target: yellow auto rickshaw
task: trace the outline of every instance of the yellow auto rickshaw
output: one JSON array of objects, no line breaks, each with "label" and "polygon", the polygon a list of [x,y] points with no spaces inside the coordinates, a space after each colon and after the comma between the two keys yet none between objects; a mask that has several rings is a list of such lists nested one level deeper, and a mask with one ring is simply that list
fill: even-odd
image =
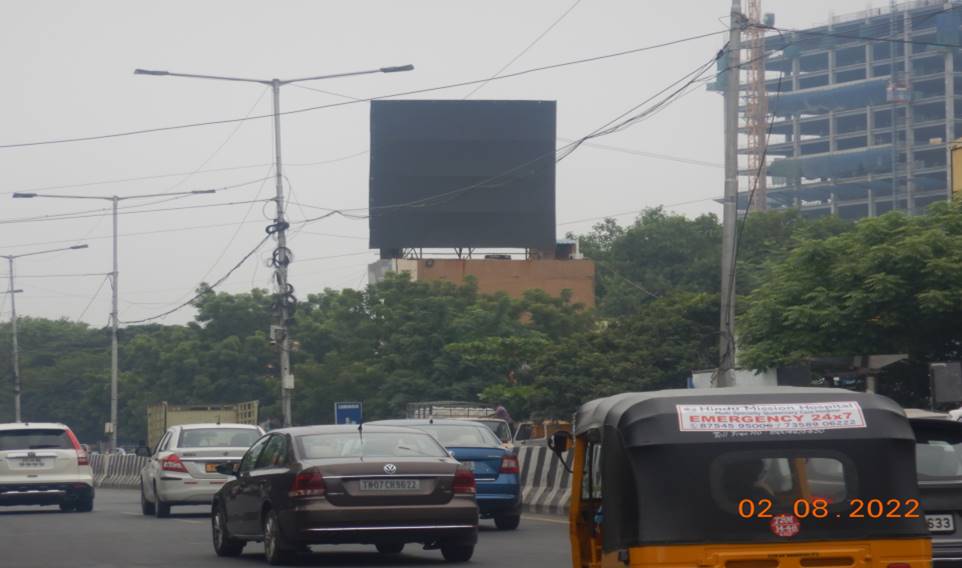
[{"label": "yellow auto rickshaw", "polygon": [[915,435],[902,409],[890,399],[873,394],[826,388],[765,387],[671,390],[617,395],[585,403],[576,414],[574,432],[553,434],[549,445],[561,456],[573,444],[570,514],[570,534],[574,568],[637,566],[684,568],[930,568],[931,544],[919,498],[915,462]]}]

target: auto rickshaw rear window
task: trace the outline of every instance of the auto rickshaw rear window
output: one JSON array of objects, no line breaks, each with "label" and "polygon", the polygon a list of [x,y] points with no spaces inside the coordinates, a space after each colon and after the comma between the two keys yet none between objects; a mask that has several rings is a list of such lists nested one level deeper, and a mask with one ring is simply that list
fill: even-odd
[{"label": "auto rickshaw rear window", "polygon": [[854,471],[846,471],[845,457],[836,455],[794,455],[790,456],[762,455],[755,453],[728,453],[716,458],[712,473],[715,497],[722,509],[733,511],[746,499],[756,505],[763,504],[777,510],[791,510],[798,500],[814,501],[820,499],[829,504],[843,504],[854,492]]}]

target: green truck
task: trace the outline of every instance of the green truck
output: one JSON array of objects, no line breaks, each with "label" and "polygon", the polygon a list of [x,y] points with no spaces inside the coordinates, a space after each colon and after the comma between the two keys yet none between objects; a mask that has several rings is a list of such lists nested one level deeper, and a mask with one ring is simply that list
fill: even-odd
[{"label": "green truck", "polygon": [[228,423],[257,425],[259,400],[232,404],[206,405],[170,405],[166,402],[160,402],[147,407],[148,448],[154,449],[169,427],[178,425],[202,423]]}]

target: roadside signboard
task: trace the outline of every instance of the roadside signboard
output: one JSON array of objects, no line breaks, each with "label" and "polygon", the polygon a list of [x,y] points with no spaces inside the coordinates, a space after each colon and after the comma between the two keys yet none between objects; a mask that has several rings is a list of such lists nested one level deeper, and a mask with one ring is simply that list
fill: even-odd
[{"label": "roadside signboard", "polygon": [[335,402],[335,424],[360,424],[363,416],[362,409],[363,407],[361,402]]}]

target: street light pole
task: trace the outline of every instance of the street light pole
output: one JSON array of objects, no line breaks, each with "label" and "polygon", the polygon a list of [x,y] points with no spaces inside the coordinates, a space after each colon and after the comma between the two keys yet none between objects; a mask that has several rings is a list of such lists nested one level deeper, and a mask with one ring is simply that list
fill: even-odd
[{"label": "street light pole", "polygon": [[291,403],[294,379],[290,367],[290,342],[287,323],[290,316],[285,295],[289,292],[288,279],[288,266],[291,260],[287,246],[286,229],[288,225],[285,218],[285,209],[283,184],[280,119],[280,105],[279,100],[281,83],[277,78],[271,81],[273,97],[275,152],[276,198],[277,248],[279,252],[276,260],[277,282],[279,290],[278,304],[280,336],[278,340],[280,355],[281,403],[284,427],[292,426],[292,412]]},{"label": "street light pole", "polygon": [[111,197],[112,205],[112,238],[113,260],[111,280],[112,294],[111,327],[111,442],[111,449],[117,448],[118,438],[118,408],[119,358],[118,335],[119,320],[118,305],[119,276],[118,263],[118,209],[119,199],[116,195]]},{"label": "street light pole", "polygon": [[8,259],[9,292],[11,303],[11,321],[12,343],[12,364],[15,422],[21,422],[22,415],[21,406],[21,383],[19,365],[18,327],[15,301],[16,293],[14,285],[14,259],[11,255]]},{"label": "street light pole", "polygon": [[22,391],[19,362],[18,323],[15,301],[16,294],[24,291],[15,288],[14,260],[21,257],[88,248],[85,244],[62,248],[52,249],[14,255],[1,255],[8,260],[9,293],[11,301],[12,361],[14,404],[15,422],[21,422],[22,418],[21,391]]},{"label": "street light pole", "polygon": [[271,336],[279,347],[280,355],[281,407],[283,418],[283,425],[287,427],[292,425],[292,414],[291,401],[294,388],[294,378],[291,372],[290,353],[292,344],[288,328],[291,312],[290,308],[293,290],[288,281],[288,266],[291,261],[290,251],[287,247],[286,231],[289,225],[285,218],[281,148],[280,111],[280,87],[297,82],[339,78],[378,73],[390,73],[410,71],[414,69],[413,64],[360,71],[283,80],[277,79],[259,79],[179,73],[162,70],[135,69],[134,74],[140,75],[163,76],[256,83],[271,87],[273,96],[273,112],[275,145],[276,211],[275,219],[271,229],[277,236],[277,248],[274,254],[275,280],[277,287],[277,326],[272,326]]},{"label": "street light pole", "polygon": [[59,195],[17,192],[13,194],[13,198],[44,198],[67,199],[104,200],[112,202],[113,248],[113,265],[111,275],[112,293],[111,326],[111,414],[109,426],[110,434],[110,449],[116,448],[118,440],[118,384],[119,380],[118,341],[119,316],[118,299],[119,294],[118,243],[118,206],[120,201],[136,199],[206,194],[216,193],[215,189],[180,192],[147,194],[130,196],[119,196],[115,195],[103,196]]}]

